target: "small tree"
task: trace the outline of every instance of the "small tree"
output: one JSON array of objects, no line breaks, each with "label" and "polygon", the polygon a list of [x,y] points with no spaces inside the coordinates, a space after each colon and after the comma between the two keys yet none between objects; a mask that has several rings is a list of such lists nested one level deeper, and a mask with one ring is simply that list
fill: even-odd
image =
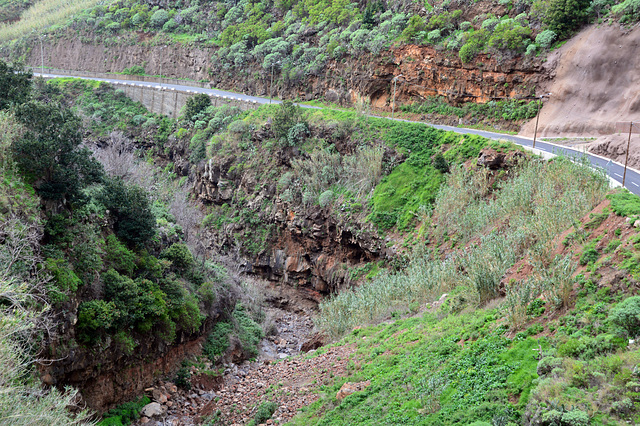
[{"label": "small tree", "polygon": [[640,296],[634,296],[626,299],[614,307],[611,311],[609,317],[609,321],[616,326],[624,330],[630,337],[634,337],[640,335]]},{"label": "small tree", "polygon": [[25,71],[23,67],[18,65],[9,65],[0,60],[0,110],[8,108],[11,104],[20,104],[26,102],[29,98],[32,86],[31,82],[32,76],[31,72]]},{"label": "small tree", "polygon": [[134,245],[141,245],[148,241],[155,233],[155,218],[150,208],[148,196],[144,190],[137,186],[128,186],[120,178],[113,178],[107,180],[101,193],[99,199],[115,220],[114,227],[117,236],[128,243]]},{"label": "small tree", "polygon": [[438,153],[434,156],[433,160],[433,164],[434,168],[435,168],[443,173],[448,173],[450,169],[447,161],[444,157],[442,153]]},{"label": "small tree", "polygon": [[272,128],[276,137],[279,139],[287,139],[290,129],[298,123],[304,123],[301,108],[297,106],[288,100],[286,100],[280,104],[280,107],[274,116],[273,121]]},{"label": "small tree", "polygon": [[585,22],[588,16],[587,11],[590,4],[590,0],[551,0],[548,12],[545,16],[545,22],[551,30],[555,32],[559,38],[567,38]]},{"label": "small tree", "polygon": [[211,100],[209,96],[205,94],[198,94],[189,98],[188,98],[184,108],[184,119],[191,121],[195,121],[194,117],[199,114],[205,111],[207,107],[211,106]]},{"label": "small tree", "polygon": [[92,156],[88,149],[80,146],[82,139],[80,131],[81,122],[70,110],[51,104],[32,101],[15,107],[15,117],[25,128],[23,137],[15,139],[12,144],[13,153],[20,170],[43,199],[76,202],[84,200],[81,190],[87,186],[101,181],[104,173],[101,165]]}]

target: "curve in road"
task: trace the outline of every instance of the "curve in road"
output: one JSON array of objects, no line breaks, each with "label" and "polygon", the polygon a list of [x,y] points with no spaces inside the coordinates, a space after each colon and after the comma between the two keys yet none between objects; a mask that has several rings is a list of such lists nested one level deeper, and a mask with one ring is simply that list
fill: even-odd
[{"label": "curve in road", "polygon": [[[184,85],[116,79],[87,77],[80,77],[72,75],[33,73],[46,78],[66,77],[100,81],[118,84],[123,83],[148,87],[160,87],[182,91],[189,91],[195,93],[203,93],[223,97],[231,97],[248,102],[253,102],[259,104],[280,103],[282,101],[214,89],[203,88]],[[571,157],[587,157],[592,166],[605,170],[611,179],[621,185],[624,173],[624,165],[606,158],[559,145],[536,140],[536,150],[552,155],[561,155]],[[416,122],[443,130],[451,131],[461,134],[473,134],[496,140],[507,140],[527,148],[533,148],[533,140],[528,138],[480,130],[441,125],[437,125],[424,122]],[[640,195],[640,172],[627,167],[625,183],[626,188],[636,195]],[[385,118],[390,120],[410,122],[414,121],[372,115],[372,117]],[[323,109],[320,107],[312,106],[301,104],[302,108]]]}]

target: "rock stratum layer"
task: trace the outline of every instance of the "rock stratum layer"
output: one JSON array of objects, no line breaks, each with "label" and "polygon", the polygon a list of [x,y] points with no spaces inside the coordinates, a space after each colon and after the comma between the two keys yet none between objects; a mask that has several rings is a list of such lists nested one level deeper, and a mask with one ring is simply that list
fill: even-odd
[{"label": "rock stratum layer", "polygon": [[[463,64],[455,52],[437,50],[430,46],[401,45],[388,50],[378,57],[364,56],[340,61],[330,61],[320,73],[296,76],[281,76],[276,72],[273,92],[281,98],[321,99],[346,105],[366,99],[377,109],[389,109],[392,98],[392,78],[402,74],[397,81],[396,103],[419,102],[429,96],[443,96],[454,102],[469,101],[482,102],[510,97],[518,98],[532,95],[542,78],[542,69],[535,60],[520,58],[500,60],[481,54],[468,64]],[[164,47],[147,45],[145,34],[140,34],[138,40],[129,40],[121,44],[111,45],[82,41],[76,38],[52,40],[44,44],[44,62],[46,67],[70,70],[101,72],[119,72],[134,65],[143,65],[148,74],[210,81],[213,86],[252,95],[268,95],[271,75],[256,61],[250,61],[247,68],[240,72],[220,71],[212,58],[215,49],[175,44]],[[41,65],[40,49],[33,49],[26,54],[27,63],[35,67]]]}]

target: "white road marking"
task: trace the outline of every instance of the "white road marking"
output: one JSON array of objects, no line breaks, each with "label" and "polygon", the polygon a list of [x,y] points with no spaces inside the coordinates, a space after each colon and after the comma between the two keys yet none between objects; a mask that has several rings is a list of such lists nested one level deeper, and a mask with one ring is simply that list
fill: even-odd
[{"label": "white road marking", "polygon": [[632,182],[631,183],[637,187],[640,187],[640,185],[636,184],[638,183]]},{"label": "white road marking", "polygon": [[615,175],[621,177],[622,179],[623,176],[617,173],[614,173]]}]

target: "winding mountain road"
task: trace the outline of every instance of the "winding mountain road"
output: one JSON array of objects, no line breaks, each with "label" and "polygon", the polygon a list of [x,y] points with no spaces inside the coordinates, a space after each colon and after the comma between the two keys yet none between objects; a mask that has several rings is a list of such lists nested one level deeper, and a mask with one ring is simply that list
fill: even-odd
[{"label": "winding mountain road", "polygon": [[[611,179],[621,185],[624,173],[624,165],[607,158],[584,152],[563,146],[537,140],[535,149],[539,150],[541,154],[560,155],[571,157],[579,157],[586,156],[593,166],[605,170]],[[173,89],[179,91],[189,91],[193,93],[203,93],[223,97],[231,97],[245,101],[259,104],[282,103],[278,100],[271,100],[267,98],[246,95],[227,91],[176,84],[162,83],[161,86],[166,89]],[[455,132],[461,134],[473,134],[496,140],[507,140],[527,148],[532,148],[533,140],[528,138],[480,130],[418,122],[435,128]],[[43,74],[34,72],[34,75],[50,78],[67,77],[108,82],[115,84],[126,84],[149,87],[159,87],[161,83],[118,79],[87,77],[81,77],[70,74]],[[627,168],[625,187],[634,194],[640,195],[640,172],[634,169]],[[375,117],[398,121],[412,122],[408,120],[371,115]],[[323,109],[320,107],[300,104],[302,108]]]}]

